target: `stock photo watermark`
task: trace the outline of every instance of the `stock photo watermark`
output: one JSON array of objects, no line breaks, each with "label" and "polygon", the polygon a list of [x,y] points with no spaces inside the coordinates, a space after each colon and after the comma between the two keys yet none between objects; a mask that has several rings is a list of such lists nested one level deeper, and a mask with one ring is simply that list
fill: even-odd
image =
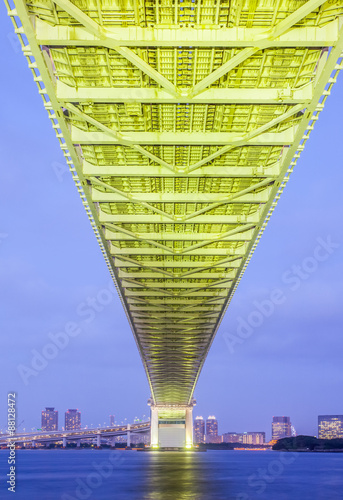
[{"label": "stock photo watermark", "polygon": [[223,333],[223,337],[230,353],[233,354],[238,346],[242,345],[249,338],[253,335],[256,329],[261,327],[266,319],[272,316],[278,306],[284,304],[287,299],[287,291],[294,292],[300,288],[303,282],[309,279],[312,274],[316,272],[322,262],[325,262],[335,251],[340,245],[332,240],[330,235],[325,238],[319,237],[316,240],[316,245],[311,255],[304,258],[300,264],[295,264],[284,272],[281,277],[283,288],[278,287],[273,289],[264,300],[253,301],[254,309],[244,318],[240,316],[237,317],[237,325],[235,333],[227,332]]},{"label": "stock photo watermark", "polygon": [[121,464],[125,460],[122,453],[115,451],[111,451],[106,461],[98,462],[92,461],[92,471],[88,473],[84,479],[79,477],[75,479],[76,485],[75,490],[72,494],[66,493],[62,494],[61,500],[88,500],[98,488],[101,487],[105,480],[109,479],[114,473],[117,466]]},{"label": "stock photo watermark", "polygon": [[283,451],[278,454],[278,458],[274,458],[273,460],[269,461],[267,466],[258,468],[255,472],[248,477],[248,485],[252,492],[251,494],[245,492],[237,494],[236,500],[251,500],[264,493],[267,487],[283,474],[287,466],[291,465],[297,458],[297,453],[287,451]]},{"label": "stock photo watermark", "polygon": [[59,183],[63,182],[63,179],[65,174],[70,172],[70,170],[67,164],[65,163],[57,162],[53,162],[51,165],[54,172]]},{"label": "stock photo watermark", "polygon": [[9,468],[9,470],[6,476],[7,479],[8,491],[15,493],[16,485],[16,452],[14,436],[16,431],[16,393],[12,392],[7,394],[7,433],[11,438],[7,444],[8,452],[9,452],[7,461]]},{"label": "stock photo watermark", "polygon": [[0,233],[0,246],[8,237],[8,233]]},{"label": "stock photo watermark", "polygon": [[93,322],[98,313],[102,312],[113,300],[117,293],[114,283],[110,281],[107,287],[103,288],[97,292],[96,296],[88,297],[77,306],[76,313],[79,319],[78,321],[70,321],[66,322],[63,329],[55,333],[49,331],[48,335],[49,341],[40,350],[36,349],[31,349],[31,358],[29,364],[19,364],[17,367],[18,372],[24,384],[28,386],[31,377],[36,377],[48,366],[50,361],[55,359],[69,344],[71,340],[81,334],[84,326]]}]

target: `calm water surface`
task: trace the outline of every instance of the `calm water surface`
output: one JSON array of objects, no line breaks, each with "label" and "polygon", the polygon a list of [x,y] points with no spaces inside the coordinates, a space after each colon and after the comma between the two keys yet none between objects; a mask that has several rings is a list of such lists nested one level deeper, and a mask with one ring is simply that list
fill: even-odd
[{"label": "calm water surface", "polygon": [[[203,453],[146,452],[95,450],[17,450],[17,482],[15,500],[210,500],[343,500],[343,454],[285,453],[266,451],[210,451]],[[8,470],[6,450],[0,450],[0,499],[12,498],[11,493],[7,491],[6,476]]]}]

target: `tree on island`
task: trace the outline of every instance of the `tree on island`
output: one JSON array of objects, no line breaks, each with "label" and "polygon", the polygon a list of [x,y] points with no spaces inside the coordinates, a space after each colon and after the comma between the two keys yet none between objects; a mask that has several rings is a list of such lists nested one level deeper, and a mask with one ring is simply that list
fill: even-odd
[{"label": "tree on island", "polygon": [[273,450],[287,450],[291,451],[298,450],[320,451],[329,450],[343,450],[343,439],[319,439],[313,436],[309,436],[299,435],[301,436],[283,438],[277,441],[273,446]]}]

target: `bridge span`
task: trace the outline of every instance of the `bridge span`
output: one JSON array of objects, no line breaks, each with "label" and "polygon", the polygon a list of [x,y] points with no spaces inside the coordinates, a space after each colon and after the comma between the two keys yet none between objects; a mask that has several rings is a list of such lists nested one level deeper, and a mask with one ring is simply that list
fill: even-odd
[{"label": "bridge span", "polygon": [[46,431],[26,433],[18,433],[13,436],[5,435],[0,435],[0,445],[6,445],[10,442],[13,442],[24,445],[29,443],[33,446],[37,443],[47,444],[52,443],[61,442],[63,447],[66,447],[67,443],[70,441],[76,442],[79,447],[82,440],[95,440],[98,448],[101,446],[101,440],[112,438],[112,445],[114,445],[114,437],[127,435],[127,446],[131,446],[131,435],[149,431],[150,427],[150,421],[145,422],[94,429],[87,428],[69,431]]},{"label": "bridge span", "polygon": [[5,0],[25,57],[44,104],[127,315],[149,382],[151,393],[151,446],[192,445],[192,414],[194,390],[206,357],[226,310],[316,122],[342,66],[343,31],[343,2],[276,0],[164,0],[160,2],[137,0],[102,2],[98,0]]}]

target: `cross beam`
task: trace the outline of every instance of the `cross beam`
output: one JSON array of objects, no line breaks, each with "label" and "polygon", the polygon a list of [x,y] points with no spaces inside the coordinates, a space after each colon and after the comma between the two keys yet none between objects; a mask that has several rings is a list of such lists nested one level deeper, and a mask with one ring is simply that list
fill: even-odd
[{"label": "cross beam", "polygon": [[283,88],[260,88],[256,89],[252,88],[213,88],[204,90],[201,94],[197,95],[192,98],[185,96],[173,96],[163,89],[142,87],[138,88],[102,87],[71,87],[58,80],[56,84],[57,86],[57,96],[61,102],[96,103],[126,103],[130,104],[136,102],[144,104],[210,104],[227,105],[232,104],[236,105],[245,104],[269,104],[281,105],[279,104],[291,105],[308,102],[312,99],[313,87],[311,83],[299,89]]},{"label": "cross beam", "polygon": [[[121,137],[115,137],[103,132],[88,132],[73,126],[71,128],[71,136],[74,144],[87,145],[117,145],[121,144],[144,145],[158,145],[162,146],[179,145],[187,146],[212,145],[225,145],[230,144],[239,146],[244,145],[245,141],[243,137],[236,133],[224,132],[211,133],[191,132],[133,132],[121,134]],[[262,134],[245,142],[252,146],[258,146],[262,145],[271,146],[284,146],[292,143],[294,138],[294,132],[292,127],[282,132],[273,132]]]},{"label": "cross beam", "polygon": [[[159,26],[158,28],[133,26],[108,28],[103,30],[104,35],[100,38],[97,34],[93,34],[91,30],[76,26],[71,27],[62,25],[52,26],[40,19],[37,19],[35,31],[38,44],[57,47],[62,46],[82,47],[93,46],[104,46],[103,38],[106,37],[106,42],[112,41],[113,46],[138,47],[177,47],[181,46],[190,47],[223,47],[227,48],[246,47],[259,47],[261,37],[265,34],[265,30],[261,28],[245,28],[241,27],[213,29],[209,28],[197,29],[190,27],[167,27]],[[310,44],[314,47],[332,46],[337,40],[339,31],[338,21],[337,19],[322,27],[307,27],[295,28],[273,39],[272,43],[273,47],[306,47]]]}]

